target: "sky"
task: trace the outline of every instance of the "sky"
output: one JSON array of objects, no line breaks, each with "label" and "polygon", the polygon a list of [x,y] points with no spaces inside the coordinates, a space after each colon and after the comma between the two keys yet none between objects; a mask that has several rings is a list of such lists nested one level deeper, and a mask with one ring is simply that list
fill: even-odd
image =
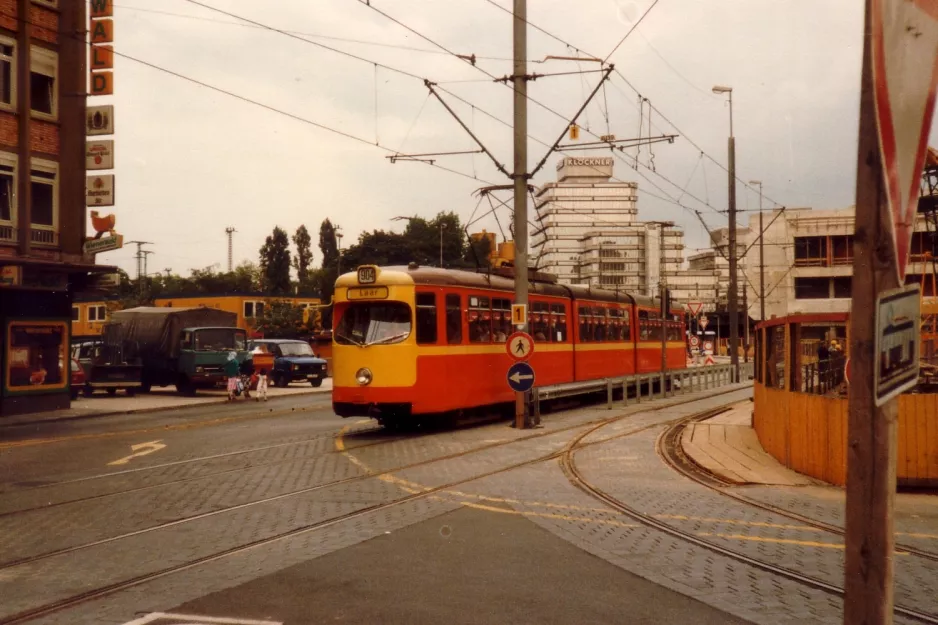
[{"label": "sky", "polygon": [[[89,99],[89,104],[115,104],[116,229],[128,240],[148,241],[148,273],[227,266],[227,227],[234,227],[234,263],[257,260],[258,250],[275,225],[292,232],[304,223],[317,243],[319,224],[327,217],[344,232],[343,247],[353,243],[362,231],[403,228],[393,217],[456,212],[464,222],[490,208],[474,194],[481,187],[510,182],[484,153],[434,157],[435,167],[419,162],[389,162],[388,155],[477,150],[477,146],[423,83],[427,79],[501,164],[512,170],[512,89],[492,80],[512,73],[511,0],[370,0],[370,6],[360,0],[115,0],[115,96]],[[850,0],[579,0],[528,0],[528,71],[548,75],[529,83],[529,165],[537,164],[599,81],[598,63],[545,59],[548,55],[608,57],[615,69],[581,117],[581,143],[596,135],[614,134],[618,139],[677,133],[676,141],[626,151],[615,164],[615,178],[638,183],[639,220],[672,220],[684,227],[687,256],[708,244],[698,212],[710,229],[726,226],[728,99],[710,92],[715,84],[732,86],[737,177],[764,181],[764,206],[838,208],[853,205],[862,46],[863,4]],[[507,231],[511,213],[505,208],[474,223],[471,230]],[[135,274],[134,245],[97,257]],[[737,185],[737,208],[758,208],[758,191]],[[555,180],[556,152],[532,182],[537,186]],[[454,55],[476,55],[475,67]],[[564,153],[606,157],[606,151]],[[933,125],[929,144],[938,146],[938,132]]]}]

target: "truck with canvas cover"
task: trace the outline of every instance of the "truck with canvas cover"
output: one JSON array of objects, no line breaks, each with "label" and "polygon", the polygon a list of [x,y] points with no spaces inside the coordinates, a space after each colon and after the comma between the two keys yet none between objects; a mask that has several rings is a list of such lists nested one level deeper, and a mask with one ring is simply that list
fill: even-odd
[{"label": "truck with canvas cover", "polygon": [[231,352],[235,353],[239,362],[243,363],[247,355],[245,331],[237,328],[237,314],[210,308],[139,307],[116,312],[111,315],[110,324],[119,325],[122,342],[134,351],[142,364],[141,391],[148,392],[152,386],[164,386],[175,384],[180,393],[191,394],[198,388],[213,387],[225,382],[224,366]]}]

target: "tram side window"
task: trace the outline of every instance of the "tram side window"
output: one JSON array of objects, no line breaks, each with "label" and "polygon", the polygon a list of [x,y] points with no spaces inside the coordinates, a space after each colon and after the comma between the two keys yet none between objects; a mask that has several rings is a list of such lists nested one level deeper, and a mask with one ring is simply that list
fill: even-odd
[{"label": "tram side window", "polygon": [[483,297],[471,296],[469,299],[469,332],[470,342],[475,343],[490,343],[492,340],[492,330],[490,300],[488,297]]},{"label": "tram side window", "polygon": [[581,343],[592,342],[592,320],[591,309],[587,307],[578,307],[579,325],[579,340]]},{"label": "tram side window", "polygon": [[458,344],[462,343],[462,326],[461,303],[461,296],[457,294],[448,294],[445,299],[446,305],[446,322],[447,344]]},{"label": "tram side window", "polygon": [[652,329],[649,317],[649,311],[639,311],[638,315],[639,331],[639,340],[646,341],[652,339]]},{"label": "tram side window", "polygon": [[532,310],[530,322],[530,328],[533,337],[536,342],[549,342],[551,333],[550,326],[550,305],[544,302],[532,302],[531,307]]},{"label": "tram side window", "polygon": [[495,342],[504,343],[511,332],[511,299],[494,298],[492,301],[492,325]]},{"label": "tram side window", "polygon": [[433,293],[418,293],[416,296],[416,336],[418,344],[435,344],[437,341],[437,316],[436,295]]},{"label": "tram side window", "polygon": [[618,341],[622,340],[622,320],[623,310],[614,308],[609,310],[610,320],[609,318],[608,335],[610,341]]},{"label": "tram side window", "polygon": [[564,305],[560,304],[553,304],[550,306],[551,314],[551,323],[553,330],[552,339],[556,342],[565,342],[567,339],[567,334],[566,313]]},{"label": "tram side window", "polygon": [[593,331],[594,341],[601,342],[606,340],[607,330],[606,326],[607,322],[606,315],[606,309],[597,307],[592,309],[593,315]]},{"label": "tram side window", "polygon": [[622,309],[622,325],[621,336],[623,341],[631,341],[631,334],[630,313],[630,309]]}]

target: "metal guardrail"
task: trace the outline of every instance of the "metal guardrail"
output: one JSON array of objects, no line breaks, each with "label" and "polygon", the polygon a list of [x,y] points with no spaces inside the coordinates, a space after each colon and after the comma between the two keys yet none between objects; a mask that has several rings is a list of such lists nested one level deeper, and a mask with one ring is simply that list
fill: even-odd
[{"label": "metal guardrail", "polygon": [[[606,391],[607,409],[612,409],[614,402],[614,392],[621,389],[623,405],[672,396],[719,387],[735,383],[732,365],[726,364],[669,370],[663,373],[649,373],[579,382],[575,382],[535,388],[532,392],[534,407],[534,414],[540,415],[540,402]],[[740,380],[753,379],[754,363],[739,363]],[[633,397],[629,397],[629,390],[634,390]],[[655,394],[656,383],[659,390]]]}]

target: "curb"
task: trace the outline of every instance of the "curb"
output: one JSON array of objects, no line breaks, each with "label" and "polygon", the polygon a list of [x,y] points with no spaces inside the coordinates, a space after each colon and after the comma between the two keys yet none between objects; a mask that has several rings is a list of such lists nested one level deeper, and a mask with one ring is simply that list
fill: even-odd
[{"label": "curb", "polygon": [[[71,415],[46,419],[25,420],[13,423],[4,423],[4,419],[0,416],[0,430],[39,425],[122,415],[133,415],[163,412],[205,406],[212,406],[229,403],[226,398],[220,398],[216,400],[201,402],[193,404],[183,404],[172,406],[165,406],[124,410],[114,410],[89,414]],[[306,390],[288,395],[277,397],[270,397],[268,401],[275,401],[304,396],[331,393],[329,389],[323,390]],[[22,415],[26,418],[30,415]],[[10,417],[15,420],[18,417]]]}]

